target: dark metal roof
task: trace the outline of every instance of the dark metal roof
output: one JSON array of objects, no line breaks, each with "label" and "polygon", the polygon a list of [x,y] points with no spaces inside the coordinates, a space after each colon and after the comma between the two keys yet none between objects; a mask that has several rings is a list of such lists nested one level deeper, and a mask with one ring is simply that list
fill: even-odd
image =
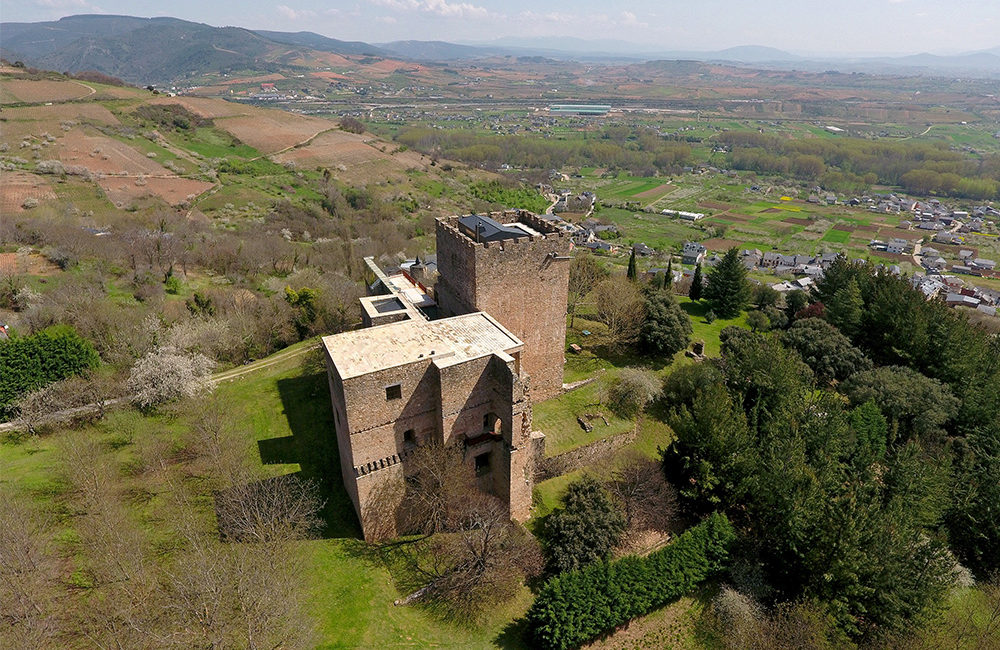
[{"label": "dark metal roof", "polygon": [[526,232],[520,229],[504,225],[486,216],[470,215],[459,218],[458,222],[460,230],[474,241],[481,242],[498,241],[529,236]]}]

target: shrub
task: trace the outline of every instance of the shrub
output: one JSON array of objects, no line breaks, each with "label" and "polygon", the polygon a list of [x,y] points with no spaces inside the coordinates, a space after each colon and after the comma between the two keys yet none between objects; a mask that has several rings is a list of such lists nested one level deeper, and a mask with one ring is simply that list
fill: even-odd
[{"label": "shrub", "polygon": [[623,418],[632,418],[639,414],[649,403],[657,397],[660,391],[660,383],[654,373],[633,368],[624,368],[619,376],[613,380],[607,391],[606,399],[609,406],[616,414]]},{"label": "shrub", "polygon": [[728,550],[736,535],[726,516],[716,512],[700,524],[680,535],[672,544],[645,557],[630,556],[613,562],[598,562],[579,570],[556,576],[544,586],[527,615],[529,628],[536,644],[544,648],[563,649],[577,646],[638,616],[644,615],[689,591],[698,584],[724,568],[728,562]]},{"label": "shrub", "polygon": [[0,416],[7,415],[11,404],[21,395],[72,375],[82,373],[97,366],[100,360],[92,344],[81,337],[70,326],[54,326],[29,336],[0,343]]},{"label": "shrub", "polygon": [[570,485],[563,500],[564,507],[553,512],[545,521],[545,532],[546,548],[551,565],[558,571],[566,571],[579,568],[587,564],[607,557],[620,541],[626,525],[625,517],[604,487],[593,478],[586,476]]},{"label": "shrub", "polygon": [[362,134],[365,130],[364,124],[359,120],[349,116],[341,117],[340,124],[340,128],[344,131],[356,134]]}]

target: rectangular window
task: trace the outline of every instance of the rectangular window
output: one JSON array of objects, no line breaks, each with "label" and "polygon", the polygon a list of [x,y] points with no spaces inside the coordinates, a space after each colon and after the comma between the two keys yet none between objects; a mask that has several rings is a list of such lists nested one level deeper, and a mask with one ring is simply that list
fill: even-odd
[{"label": "rectangular window", "polygon": [[490,453],[486,452],[475,457],[475,471],[477,476],[482,476],[489,473],[490,469]]},{"label": "rectangular window", "polygon": [[386,399],[389,400],[399,399],[402,397],[401,388],[401,384],[393,384],[395,385],[386,386],[385,389]]}]

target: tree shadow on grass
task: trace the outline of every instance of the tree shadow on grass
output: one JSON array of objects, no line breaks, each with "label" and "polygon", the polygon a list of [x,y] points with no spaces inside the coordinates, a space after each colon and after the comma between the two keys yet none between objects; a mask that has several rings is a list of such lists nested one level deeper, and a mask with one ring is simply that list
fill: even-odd
[{"label": "tree shadow on grass", "polygon": [[321,496],[326,501],[321,515],[326,525],[320,536],[327,538],[360,538],[361,530],[353,506],[344,486],[340,471],[340,461],[325,372],[277,380],[277,387],[292,436],[257,441],[263,464],[276,464],[297,463],[301,468],[299,474],[301,478],[314,480],[319,484]]},{"label": "tree shadow on grass", "polygon": [[681,302],[681,307],[691,318],[704,320],[705,315],[710,311],[709,305],[707,303],[700,301]]}]

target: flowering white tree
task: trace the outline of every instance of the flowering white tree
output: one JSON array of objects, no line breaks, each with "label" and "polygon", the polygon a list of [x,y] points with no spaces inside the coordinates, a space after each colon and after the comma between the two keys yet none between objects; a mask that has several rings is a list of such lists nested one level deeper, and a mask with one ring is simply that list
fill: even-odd
[{"label": "flowering white tree", "polygon": [[135,403],[142,408],[150,408],[160,404],[185,397],[189,397],[211,390],[210,373],[214,364],[209,358],[201,354],[184,352],[172,347],[161,347],[152,351],[136,362],[131,371],[127,384],[128,391]]}]

